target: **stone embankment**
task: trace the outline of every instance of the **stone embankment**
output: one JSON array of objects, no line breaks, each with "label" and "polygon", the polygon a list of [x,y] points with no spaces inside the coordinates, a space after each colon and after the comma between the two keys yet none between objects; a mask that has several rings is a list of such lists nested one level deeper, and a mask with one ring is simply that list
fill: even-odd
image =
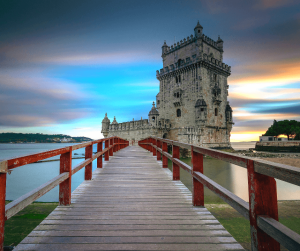
[{"label": "stone embankment", "polygon": [[300,153],[288,153],[260,152],[248,150],[249,151],[234,151],[232,152],[240,155],[254,158],[258,158],[274,162],[293,166],[298,167],[300,168]]}]

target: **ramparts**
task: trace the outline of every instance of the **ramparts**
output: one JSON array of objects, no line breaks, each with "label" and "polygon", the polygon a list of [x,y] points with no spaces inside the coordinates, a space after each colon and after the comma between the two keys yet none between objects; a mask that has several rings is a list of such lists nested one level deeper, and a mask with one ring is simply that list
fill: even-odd
[{"label": "ramparts", "polygon": [[259,151],[278,152],[300,152],[300,141],[271,141],[267,142],[257,142],[255,146],[255,150]]}]

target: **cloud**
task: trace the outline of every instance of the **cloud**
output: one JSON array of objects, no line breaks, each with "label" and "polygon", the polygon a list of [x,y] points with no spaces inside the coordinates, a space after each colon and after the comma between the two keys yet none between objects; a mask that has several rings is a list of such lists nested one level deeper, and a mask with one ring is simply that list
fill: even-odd
[{"label": "cloud", "polygon": [[294,0],[259,0],[254,6],[255,9],[265,9],[278,8],[284,6],[293,5],[291,4],[298,3]]}]

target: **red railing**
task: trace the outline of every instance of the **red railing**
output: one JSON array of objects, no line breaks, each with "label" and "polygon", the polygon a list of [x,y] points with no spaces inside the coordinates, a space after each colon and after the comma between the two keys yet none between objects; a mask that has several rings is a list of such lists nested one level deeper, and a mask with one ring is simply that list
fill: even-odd
[{"label": "red railing", "polygon": [[[33,154],[1,161],[0,164],[0,250],[3,251],[4,233],[4,229],[5,221],[14,215],[40,197],[45,194],[58,185],[59,185],[59,205],[71,205],[71,176],[74,174],[84,167],[85,167],[85,180],[92,180],[92,161],[97,159],[97,168],[102,168],[102,159],[104,154],[105,161],[109,161],[109,156],[113,156],[113,153],[128,146],[129,142],[118,137],[111,137],[81,144],[74,145],[67,147]],[[54,178],[37,188],[6,205],[5,206],[6,184],[6,177],[8,172],[17,167],[36,162],[40,160],[46,159],[60,154],[60,174]],[[79,149],[85,147],[85,160],[72,168],[72,151]],[[93,144],[97,144],[97,153],[93,155]],[[103,149],[103,142],[105,142],[105,149]]]},{"label": "red railing", "polygon": [[[300,186],[300,169],[295,167],[271,162],[267,161],[254,159],[216,150],[156,137],[150,137],[140,141],[138,145],[149,151],[153,152],[153,156],[157,156],[157,160],[161,160],[162,155],[163,168],[168,168],[168,158],[173,162],[173,180],[180,180],[180,174],[179,169],[180,167],[187,171],[192,175],[193,185],[192,189],[193,201],[193,206],[204,206],[204,186],[206,186],[250,221],[251,244],[252,250],[259,250],[280,251],[280,244],[290,250],[300,251],[300,235],[278,222],[278,212],[276,183],[275,178]],[[203,155],[210,156],[242,167],[247,168],[248,178],[249,203],[243,200],[204,175],[203,174]],[[179,160],[179,147],[190,150],[192,155],[192,167]],[[167,152],[168,144],[173,146],[172,155]]]}]

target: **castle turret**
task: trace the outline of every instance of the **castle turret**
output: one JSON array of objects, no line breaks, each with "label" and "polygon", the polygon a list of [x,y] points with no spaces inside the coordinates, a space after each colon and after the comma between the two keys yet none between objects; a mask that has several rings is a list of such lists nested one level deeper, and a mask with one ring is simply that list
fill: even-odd
[{"label": "castle turret", "polygon": [[117,121],[116,122],[116,118],[114,115],[114,119],[111,125],[111,127],[113,131],[118,130],[118,125],[119,125]]},{"label": "castle turret", "polygon": [[106,112],[104,119],[102,121],[102,128],[101,132],[105,138],[108,136],[109,132],[110,121],[107,116],[107,114]]},{"label": "castle turret", "polygon": [[217,45],[217,47],[223,51],[223,40],[219,37],[221,36],[218,36],[218,40],[216,41]]},{"label": "castle turret", "polygon": [[166,41],[164,41],[164,43],[162,47],[162,56],[165,56],[163,55],[167,53],[167,51],[168,47],[166,43]]},{"label": "castle turret", "polygon": [[194,34],[196,38],[198,38],[202,36],[202,33],[203,27],[200,25],[199,20],[195,28],[194,29]]},{"label": "castle turret", "polygon": [[153,102],[152,106],[153,104],[153,106],[148,115],[149,119],[149,123],[152,124],[150,125],[156,127],[158,124],[158,119],[159,113],[156,108],[155,106],[155,102]]}]

